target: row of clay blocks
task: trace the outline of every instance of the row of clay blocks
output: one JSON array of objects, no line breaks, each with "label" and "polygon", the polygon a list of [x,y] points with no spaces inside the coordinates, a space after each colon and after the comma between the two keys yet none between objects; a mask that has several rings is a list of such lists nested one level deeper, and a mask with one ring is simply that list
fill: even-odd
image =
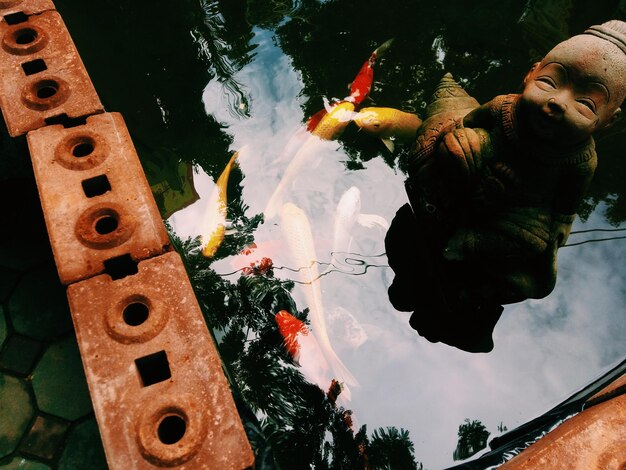
[{"label": "row of clay blocks", "polygon": [[120,114],[105,112],[60,15],[49,0],[0,1],[0,106],[11,137],[26,136],[51,243],[61,281],[68,286],[67,292],[82,359],[109,467],[113,469],[138,469],[158,467],[236,469],[251,467],[253,456],[221,366],[221,362],[198,305],[179,256],[170,249],[169,240],[124,122]]}]

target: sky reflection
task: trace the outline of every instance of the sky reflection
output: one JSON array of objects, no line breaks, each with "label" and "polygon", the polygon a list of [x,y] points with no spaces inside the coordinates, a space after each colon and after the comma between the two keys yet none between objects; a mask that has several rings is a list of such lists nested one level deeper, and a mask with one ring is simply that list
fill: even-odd
[{"label": "sky reflection", "polygon": [[[415,445],[415,457],[431,469],[453,465],[452,454],[457,442],[457,428],[467,418],[481,420],[494,436],[500,422],[512,429],[547,410],[626,355],[623,338],[626,332],[623,308],[626,285],[626,245],[622,239],[563,248],[559,253],[559,278],[554,292],[549,297],[506,307],[494,333],[495,350],[488,354],[470,354],[439,343],[431,344],[408,326],[409,313],[396,312],[388,302],[386,290],[393,276],[384,256],[384,227],[351,224],[352,241],[344,251],[358,254],[347,257],[363,261],[364,265],[336,256],[334,260],[336,268],[318,279],[331,345],[361,384],[351,390],[356,425],[367,424],[369,429],[381,426],[395,426],[408,429]],[[243,199],[249,217],[262,212],[290,162],[308,135],[301,133],[303,119],[300,75],[292,69],[289,58],[276,46],[270,31],[255,29],[254,34],[255,58],[232,77],[240,86],[246,100],[233,100],[217,78],[208,83],[203,96],[206,112],[224,125],[233,139],[230,151],[240,151],[239,163],[242,174]],[[374,214],[390,222],[398,208],[406,202],[403,185],[404,175],[377,157],[364,163],[364,170],[348,171],[344,162],[349,159],[339,142],[319,142],[301,158],[299,170],[284,191],[281,201],[294,203],[307,214],[312,228],[320,274],[325,272],[333,257],[334,217],[339,200],[352,186],[360,190],[360,213]],[[219,273],[231,273],[261,256],[270,256],[275,265],[298,269],[287,249],[279,217],[267,219],[254,234],[258,250],[253,259],[240,255],[219,260],[211,266]],[[197,221],[202,219],[214,182],[202,170],[193,177],[200,200],[168,219],[181,238],[199,235]],[[576,221],[573,230],[610,228],[603,215],[606,206],[599,204],[586,222]],[[306,307],[305,285],[297,283],[293,293],[299,309]],[[571,235],[570,244],[609,234],[597,232]],[[278,268],[275,276],[302,281],[301,274]],[[248,118],[232,110],[239,102],[247,103]]]}]

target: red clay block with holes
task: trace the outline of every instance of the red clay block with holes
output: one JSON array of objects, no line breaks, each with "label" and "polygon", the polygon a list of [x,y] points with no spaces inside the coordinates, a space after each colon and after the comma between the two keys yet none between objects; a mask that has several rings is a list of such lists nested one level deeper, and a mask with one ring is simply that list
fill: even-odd
[{"label": "red clay block with holes", "polygon": [[5,21],[0,22],[0,106],[10,135],[15,137],[59,120],[79,118],[104,111],[100,101],[63,21],[56,11],[46,11],[40,14],[25,17],[26,20],[15,24],[9,24]]},{"label": "red clay block with holes", "polygon": [[508,462],[501,466],[500,470],[532,470],[539,469],[562,470],[616,470],[626,468],[626,395],[623,394],[591,407],[569,419]]},{"label": "red clay block with holes", "polygon": [[[5,17],[3,16],[19,13],[26,15],[38,14],[44,11],[56,9],[52,1],[48,0],[0,0],[0,17]],[[4,20],[0,18],[0,22]]]},{"label": "red clay block with holes", "polygon": [[61,282],[67,284],[102,273],[122,257],[136,261],[161,254],[169,248],[169,239],[123,119],[119,113],[105,113],[89,117],[85,125],[67,128],[60,125],[48,126],[29,133],[27,139],[46,223]]},{"label": "red clay block with holes", "polygon": [[175,466],[180,469],[244,469],[253,465],[253,455],[240,420],[212,338],[209,334],[179,255],[174,251],[139,263],[137,274],[114,280],[105,274],[68,286],[68,296],[84,367],[109,466],[113,469],[138,469]]}]

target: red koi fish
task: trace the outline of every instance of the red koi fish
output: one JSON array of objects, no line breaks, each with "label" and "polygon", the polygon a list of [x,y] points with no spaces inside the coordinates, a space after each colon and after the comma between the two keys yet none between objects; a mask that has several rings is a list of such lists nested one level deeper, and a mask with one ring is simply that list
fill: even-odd
[{"label": "red koi fish", "polygon": [[275,320],[278,326],[280,334],[283,338],[285,348],[290,357],[297,363],[299,364],[301,348],[299,340],[301,336],[305,336],[309,334],[309,330],[303,322],[295,317],[285,310],[280,310],[275,316]]},{"label": "red koi fish", "polygon": [[[353,112],[369,95],[373,82],[374,72],[373,68],[377,60],[389,47],[394,39],[390,39],[377,48],[363,64],[350,86],[350,95],[339,101],[334,103],[327,108],[321,110],[311,116],[307,123],[307,130],[313,134],[325,140],[331,140],[337,137],[345,128],[350,120],[345,118],[346,111]],[[333,115],[333,109],[338,106],[342,106],[340,119]],[[334,129],[330,132],[323,127],[329,128],[329,124],[324,122],[326,118],[331,118],[330,126]]]}]

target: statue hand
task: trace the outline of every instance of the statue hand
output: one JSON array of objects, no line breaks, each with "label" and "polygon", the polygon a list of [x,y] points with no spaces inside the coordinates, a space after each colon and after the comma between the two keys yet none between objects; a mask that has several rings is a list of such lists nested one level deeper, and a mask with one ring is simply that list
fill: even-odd
[{"label": "statue hand", "polygon": [[475,174],[482,167],[482,150],[483,140],[475,130],[470,128],[460,127],[449,132],[445,135],[440,145],[439,150],[442,154],[452,158],[451,160],[457,163],[463,171],[468,172],[470,176]]}]

